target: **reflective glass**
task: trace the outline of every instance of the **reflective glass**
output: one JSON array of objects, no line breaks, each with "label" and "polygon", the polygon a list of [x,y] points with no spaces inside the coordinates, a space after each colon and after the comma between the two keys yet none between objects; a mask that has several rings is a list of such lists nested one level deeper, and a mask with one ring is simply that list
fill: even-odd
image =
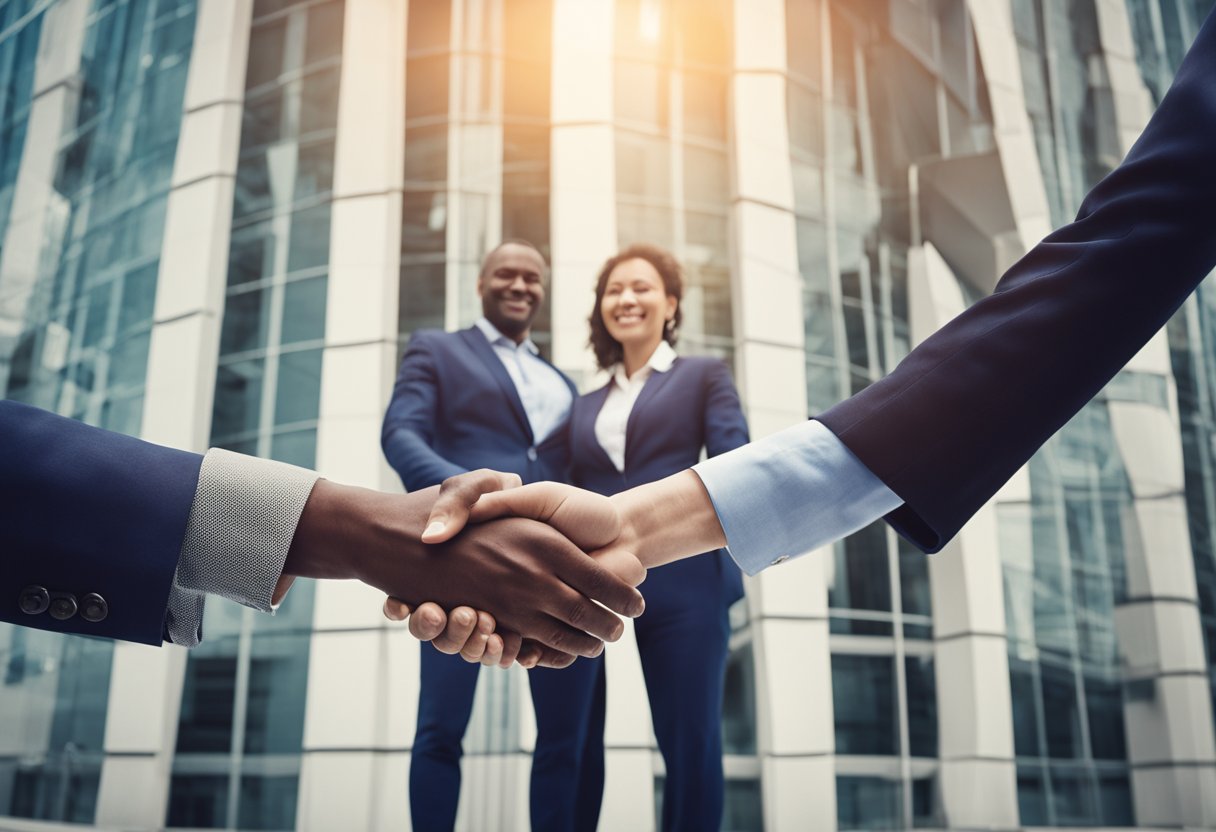
[{"label": "reflective glass", "polygon": [[926,656],[909,656],[905,658],[909,744],[908,754],[917,757],[936,757],[938,753],[938,722],[936,688],[933,658]]},{"label": "reflective glass", "polygon": [[1048,826],[1047,791],[1042,770],[1039,766],[1017,766],[1017,789],[1019,816],[1022,826]]},{"label": "reflective glass", "polygon": [[[406,118],[410,121],[422,118],[446,115],[449,108],[449,80],[451,59],[446,53],[408,59],[406,66]],[[411,3],[411,10],[425,8],[425,4]],[[414,28],[411,22],[410,31]]]},{"label": "reflective glass", "polygon": [[818,88],[822,72],[821,19],[822,0],[785,0],[787,66],[790,73],[797,76],[800,83],[806,83]]},{"label": "reflective glass", "polygon": [[848,832],[852,830],[888,830],[902,828],[903,809],[901,784],[898,779],[877,777],[838,775],[836,779],[837,820],[839,832]]},{"label": "reflective glass", "polygon": [[404,191],[402,198],[402,253],[406,256],[423,253],[443,253],[446,247],[447,195],[445,191]]},{"label": "reflective glass", "polygon": [[754,658],[752,644],[748,642],[732,651],[728,657],[725,676],[722,725],[724,753],[746,755],[756,753],[756,718]]},{"label": "reflective glass", "polygon": [[328,281],[326,276],[288,282],[284,288],[281,341],[285,345],[308,341],[321,340],[324,334]]},{"label": "reflective glass", "polygon": [[321,380],[322,350],[309,350],[302,352],[285,352],[279,358],[279,372],[274,419],[276,424],[281,425],[315,420],[318,416]]},{"label": "reflective glass", "polygon": [[404,180],[411,184],[444,182],[447,174],[447,152],[449,128],[447,124],[408,127],[405,132],[405,165]]},{"label": "reflective glass", "polygon": [[286,29],[286,19],[280,18],[275,21],[254,27],[250,33],[249,56],[246,77],[246,88],[255,88],[278,78],[283,69]]},{"label": "reflective glass", "polygon": [[223,319],[221,338],[221,353],[226,355],[255,349],[266,344],[269,321],[269,308],[266,291],[253,291],[230,295],[227,303]]},{"label": "reflective glass", "polygon": [[270,458],[307,469],[314,469],[316,465],[315,461],[316,431],[312,430],[297,430],[274,434],[271,443]]},{"label": "reflective glass", "polygon": [[1130,779],[1127,775],[1108,775],[1100,778],[1098,785],[1098,798],[1100,809],[1100,822],[1105,825],[1114,826],[1135,826],[1135,817]]},{"label": "reflective glass", "polygon": [[1092,755],[1096,759],[1125,760],[1127,756],[1121,683],[1116,671],[1109,680],[1087,675],[1085,682],[1086,707]]},{"label": "reflective glass", "polygon": [[1009,660],[1013,727],[1015,754],[1020,757],[1038,757],[1042,755],[1039,739],[1039,729],[1037,687],[1034,674],[1034,664],[1018,660],[1011,656]]},{"label": "reflective glass", "polygon": [[762,794],[760,781],[755,779],[744,780],[728,779],[725,783],[724,808],[721,828],[723,832],[750,832],[764,828]]},{"label": "reflective glass", "polygon": [[726,141],[728,120],[727,113],[727,87],[725,75],[713,73],[690,72],[684,72],[681,80],[683,91],[684,113],[684,128],[686,135],[722,142]]},{"label": "reflective glass", "polygon": [[264,367],[264,359],[255,359],[219,365],[217,376],[212,431],[213,437],[227,437],[244,432],[255,431],[259,428]]},{"label": "reflective glass", "polygon": [[1073,758],[1081,755],[1080,720],[1077,699],[1076,681],[1070,669],[1061,668],[1048,664],[1041,664],[1040,668],[1043,703],[1044,725],[1046,734],[1048,755],[1054,758]]},{"label": "reflective glass", "polygon": [[834,557],[826,561],[829,607],[889,612],[891,608],[891,593],[887,546],[887,526],[880,522],[870,525],[844,539],[843,543],[834,547]]},{"label": "reflective glass", "polygon": [[833,654],[831,660],[836,744],[837,754],[886,755],[898,755],[897,720],[893,659],[889,656],[869,656]]},{"label": "reflective glass", "polygon": [[[547,119],[550,107],[549,101],[551,81],[548,63],[531,59],[508,59],[503,62],[503,70],[505,77],[503,84],[503,112],[511,116],[520,116],[541,119]],[[508,20],[513,19],[518,13],[513,4],[508,9]]]},{"label": "reflective glass", "polygon": [[344,5],[340,2],[331,2],[311,7],[308,12],[304,57],[305,66],[341,56],[342,42],[344,27]]},{"label": "reflective glass", "polygon": [[451,13],[450,0],[426,0],[426,2],[411,3],[407,31],[407,49],[410,54],[420,51],[438,49],[447,49],[450,45],[450,23]]},{"label": "reflective glass", "polygon": [[171,779],[167,823],[171,827],[202,828],[221,828],[226,825],[228,798],[228,777],[223,775],[176,774]]},{"label": "reflective glass", "polygon": [[669,203],[672,197],[670,179],[671,148],[667,140],[635,133],[618,130],[616,134],[616,174],[618,195],[633,196]]},{"label": "reflective glass", "polygon": [[279,830],[295,828],[298,781],[298,775],[273,776],[245,774],[240,780],[240,801],[238,815],[239,828],[255,830]]},{"label": "reflective glass", "polygon": [[332,190],[334,171],[334,159],[335,145],[333,140],[303,144],[299,149],[293,200],[298,201],[309,197],[327,193]]},{"label": "reflective glass", "polygon": [[314,132],[334,130],[336,125],[340,70],[336,67],[315,71],[304,77],[302,86],[299,132],[302,137]]},{"label": "reflective glass", "polygon": [[404,335],[421,328],[443,328],[446,270],[443,263],[405,266],[401,268],[399,291],[399,332]]},{"label": "reflective glass", "polygon": [[1051,799],[1056,825],[1063,826],[1094,825],[1099,820],[1094,802],[1096,797],[1090,780],[1087,774],[1073,767],[1051,766]]},{"label": "reflective glass", "polygon": [[234,650],[235,645],[224,645],[209,632],[206,643],[208,655],[192,656],[187,665],[180,712],[176,749],[178,753],[198,752],[227,754],[231,748],[235,702],[236,655],[227,653]]},{"label": "reflective glass", "polygon": [[918,615],[931,616],[932,610],[928,563],[928,559],[924,554],[909,543],[902,537],[897,537],[899,552],[901,582],[900,586],[902,610],[905,615]]},{"label": "reflective glass", "polygon": [[686,146],[684,150],[685,178],[685,197],[689,204],[699,203],[711,210],[728,204],[730,197],[729,167],[726,154],[718,151],[705,150],[694,146]]},{"label": "reflective glass", "polygon": [[303,734],[305,695],[307,680],[309,635],[305,634],[279,635],[261,634],[253,643],[249,671],[249,686],[244,747],[245,754],[294,754],[300,751]]},{"label": "reflective glass", "polygon": [[330,238],[330,204],[325,204],[296,212],[292,218],[287,267],[288,273],[311,268],[322,267],[328,265]]}]

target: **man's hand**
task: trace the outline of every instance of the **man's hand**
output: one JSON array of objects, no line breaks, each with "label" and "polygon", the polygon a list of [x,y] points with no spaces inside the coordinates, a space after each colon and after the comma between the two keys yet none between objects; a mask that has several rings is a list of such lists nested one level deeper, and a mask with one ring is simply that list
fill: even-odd
[{"label": "man's hand", "polygon": [[301,518],[284,570],[287,575],[363,580],[412,606],[430,601],[447,610],[465,605],[492,613],[502,627],[562,653],[594,656],[603,651],[602,640],[618,639],[624,627],[613,614],[591,602],[593,598],[619,614],[637,616],[645,607],[639,592],[593,560],[553,528],[524,518],[504,518],[468,529],[458,540],[429,545],[420,542],[425,529],[433,539],[428,518],[440,495],[436,487],[400,497],[319,480]]},{"label": "man's hand", "polygon": [[[436,616],[428,629],[416,631],[412,623],[410,631],[422,640],[430,640],[441,652],[460,655],[467,661],[507,668],[515,661],[525,667],[565,667],[574,661],[574,656],[545,646],[502,627],[488,613],[466,610],[477,617],[477,628],[470,616],[454,610],[449,617],[436,605],[428,605],[428,616]],[[498,507],[487,506],[482,512],[495,511],[497,516],[522,516],[547,522],[582,548],[597,548],[599,540],[608,540],[617,530],[615,512],[605,497],[565,486],[545,482],[544,487],[530,486],[522,490],[526,499]],[[484,469],[450,478],[444,482],[428,518],[422,539],[432,544],[451,540],[469,522],[470,512],[480,499],[492,494],[519,491],[521,481],[517,476]],[[635,558],[624,552],[612,552],[599,556],[600,563],[634,586],[644,578],[645,572]],[[399,599],[390,597],[383,604],[386,618],[401,621],[410,616],[410,606]],[[443,633],[441,638],[429,637],[430,632]]]}]

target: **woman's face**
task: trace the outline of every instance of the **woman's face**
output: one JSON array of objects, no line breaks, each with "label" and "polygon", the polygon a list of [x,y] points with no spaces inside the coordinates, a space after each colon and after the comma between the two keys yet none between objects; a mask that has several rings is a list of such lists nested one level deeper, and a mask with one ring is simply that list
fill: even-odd
[{"label": "woman's face", "polygon": [[600,304],[600,310],[608,333],[624,347],[652,345],[656,347],[662,338],[666,322],[674,317],[678,302],[677,298],[667,295],[661,276],[652,264],[642,258],[634,258],[618,264],[609,275]]}]

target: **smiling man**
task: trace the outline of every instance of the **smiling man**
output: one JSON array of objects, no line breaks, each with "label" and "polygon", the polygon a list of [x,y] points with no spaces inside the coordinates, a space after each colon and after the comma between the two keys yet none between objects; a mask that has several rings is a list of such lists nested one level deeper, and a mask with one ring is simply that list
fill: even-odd
[{"label": "smiling man", "polygon": [[[531,326],[545,298],[547,269],[543,256],[531,243],[511,239],[488,253],[476,283],[484,315],[470,328],[456,332],[420,331],[412,335],[384,421],[382,443],[387,458],[410,492],[439,484],[452,475],[481,467],[517,474],[525,483],[565,479],[568,465],[565,424],[576,390],[568,378],[542,358],[530,338]],[[462,741],[471,712],[478,667],[423,643],[418,721],[410,772],[411,815],[415,832],[453,829],[460,791]],[[566,671],[538,669],[529,672],[539,731],[532,772],[532,829],[574,829],[579,798],[578,734],[584,710],[563,694]],[[482,630],[476,638],[473,653],[500,642]],[[491,646],[482,662],[491,665],[503,652]]]}]

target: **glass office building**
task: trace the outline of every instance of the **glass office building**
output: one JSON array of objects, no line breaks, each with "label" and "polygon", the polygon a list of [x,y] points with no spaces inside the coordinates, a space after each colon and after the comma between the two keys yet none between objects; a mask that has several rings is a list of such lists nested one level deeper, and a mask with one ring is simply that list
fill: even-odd
[{"label": "glass office building", "polygon": [[[816,414],[889,372],[916,343],[991,289],[1007,266],[1076,211],[1085,192],[1124,156],[1165,91],[1211,0],[0,0],[0,395],[193,451],[215,445],[312,467],[336,480],[389,490],[401,487],[379,455],[379,425],[403,345],[419,327],[466,327],[479,314],[474,284],[481,257],[502,238],[528,238],[550,258],[553,281],[535,339],[586,390],[598,383],[584,329],[598,266],[623,244],[649,240],[674,250],[688,272],[682,350],[730,361],[756,438]],[[747,597],[733,609],[724,729],[727,830],[1078,827],[1216,827],[1216,302],[1205,286],[1111,384],[1025,466],[942,553],[926,559],[881,524],[747,581]],[[303,584],[274,618],[211,600],[198,649],[148,648],[0,626],[0,825],[28,828],[398,829],[408,823],[407,780],[417,693],[417,644],[380,616],[380,595],[356,584]],[[482,672],[465,748],[461,830],[528,829],[527,782],[535,730],[524,672]],[[601,829],[655,829],[664,772],[630,635],[608,652],[607,776]]]}]

